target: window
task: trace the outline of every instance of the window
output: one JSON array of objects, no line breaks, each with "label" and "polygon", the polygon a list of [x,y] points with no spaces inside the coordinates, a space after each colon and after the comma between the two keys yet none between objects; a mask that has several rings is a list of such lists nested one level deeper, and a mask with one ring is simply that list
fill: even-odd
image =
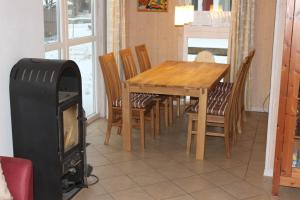
[{"label": "window", "polygon": [[222,9],[224,11],[231,11],[231,0],[192,0],[192,4],[195,6],[195,10],[204,11],[209,11],[213,9],[215,10],[219,10]]},{"label": "window", "polygon": [[217,63],[227,64],[227,55],[228,43],[228,39],[217,39],[199,38],[188,38],[188,61],[194,61],[198,53],[205,50],[211,52],[214,56],[216,64]]},{"label": "window", "polygon": [[44,25],[45,51],[45,58],[50,59],[70,59],[75,61],[78,65],[81,72],[82,80],[82,85],[83,105],[87,116],[90,117],[96,114],[95,85],[95,46],[96,41],[94,19],[94,0],[43,0],[44,12]]}]

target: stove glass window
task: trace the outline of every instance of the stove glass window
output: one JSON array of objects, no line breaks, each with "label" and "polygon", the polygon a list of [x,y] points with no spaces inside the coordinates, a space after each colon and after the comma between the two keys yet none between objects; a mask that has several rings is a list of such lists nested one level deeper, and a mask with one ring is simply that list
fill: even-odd
[{"label": "stove glass window", "polygon": [[78,118],[78,105],[76,104],[67,109],[63,112],[63,117],[64,135],[64,148],[65,152],[69,151],[70,150],[77,145],[78,145],[79,141]]}]

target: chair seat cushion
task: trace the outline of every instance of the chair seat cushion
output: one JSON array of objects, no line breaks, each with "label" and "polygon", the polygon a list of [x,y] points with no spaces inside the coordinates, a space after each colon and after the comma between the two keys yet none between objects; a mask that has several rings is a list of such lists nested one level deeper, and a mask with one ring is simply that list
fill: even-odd
[{"label": "chair seat cushion", "polygon": [[[227,82],[219,82],[213,89],[209,91],[208,96],[208,100],[218,100],[216,99],[224,100],[229,92],[231,92],[233,87],[233,83]],[[193,99],[197,99],[199,98],[193,97],[190,98]]]},{"label": "chair seat cushion", "polygon": [[228,98],[229,98],[230,94],[231,94],[231,90],[224,90],[220,89],[216,89],[214,90],[209,92],[208,97],[208,101],[215,101],[219,100],[222,101]]},{"label": "chair seat cushion", "polygon": [[[144,108],[153,103],[153,98],[157,95],[150,94],[138,93],[134,93],[130,95],[130,100],[132,108],[140,108],[138,109]],[[122,107],[122,99],[121,97],[113,101],[113,107]]]},{"label": "chair seat cushion", "polygon": [[13,199],[7,186],[7,184],[5,178],[3,174],[1,163],[0,161],[0,199],[3,200],[11,200]]},{"label": "chair seat cushion", "polygon": [[[216,95],[212,95],[211,97],[208,97],[207,112],[207,114],[220,116],[224,116],[225,114],[226,107],[227,107],[231,92],[232,91],[225,91],[227,92],[216,93]],[[193,113],[197,113],[199,108],[198,101],[194,104],[193,104],[186,109],[187,112]]]},{"label": "chair seat cushion", "polygon": [[220,82],[215,86],[214,90],[225,91],[223,92],[227,91],[231,91],[233,87],[233,83],[227,82]]}]

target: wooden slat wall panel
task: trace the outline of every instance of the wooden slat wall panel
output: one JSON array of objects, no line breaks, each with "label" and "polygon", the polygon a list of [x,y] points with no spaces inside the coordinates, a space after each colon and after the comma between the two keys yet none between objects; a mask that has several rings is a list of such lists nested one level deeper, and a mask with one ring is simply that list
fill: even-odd
[{"label": "wooden slat wall panel", "polygon": [[282,170],[283,175],[288,176],[292,176],[292,170],[291,166],[294,146],[294,141],[296,125],[297,115],[296,117],[297,111],[297,100],[299,88],[299,80],[300,74],[296,71],[300,71],[298,66],[300,61],[299,56],[298,57],[300,50],[299,46],[300,38],[299,32],[300,34],[300,0],[295,0],[294,17],[294,21],[293,23],[291,47],[290,62],[289,78],[288,89],[286,109],[286,120],[290,120],[287,122],[289,126],[285,128],[285,136],[283,149]]},{"label": "wooden slat wall panel", "polygon": [[[273,187],[272,189],[273,195],[278,195],[280,181],[282,160],[283,151],[283,147],[285,136],[285,130],[286,106],[288,89],[288,85],[290,66],[290,56],[292,40],[293,27],[294,17],[294,12],[295,0],[288,0],[287,3],[286,26],[285,30],[284,47],[281,81],[280,96],[279,108],[278,119],[278,124],[276,142],[275,161],[274,166]],[[287,174],[287,168],[282,172]],[[288,161],[283,161],[286,162]]]}]

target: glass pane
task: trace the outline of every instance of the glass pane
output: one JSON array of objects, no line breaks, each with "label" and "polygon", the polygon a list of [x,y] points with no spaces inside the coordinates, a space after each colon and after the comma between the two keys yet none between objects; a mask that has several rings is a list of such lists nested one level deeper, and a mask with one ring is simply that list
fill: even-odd
[{"label": "glass pane", "polygon": [[195,10],[204,11],[216,10],[231,11],[231,0],[192,0],[192,4],[195,6]]},{"label": "glass pane", "polygon": [[57,0],[43,0],[44,18],[44,39],[46,43],[50,43],[59,41],[59,16],[59,8]]},{"label": "glass pane", "polygon": [[45,52],[45,58],[48,59],[60,59],[61,58],[60,54],[60,50],[52,50],[54,51],[49,51]]},{"label": "glass pane", "polygon": [[94,75],[93,54],[93,43],[85,43],[87,44],[83,44],[75,46],[70,47],[69,51],[70,59],[75,61],[78,65],[80,69],[81,73],[82,80],[83,106],[86,112],[87,116],[91,115],[91,114],[95,113],[94,89]]},{"label": "glass pane", "polygon": [[77,105],[73,105],[73,106],[69,108],[63,112],[63,117],[64,135],[64,148],[65,152],[69,151],[71,149],[77,145],[78,145],[79,141],[78,121],[77,119],[78,117],[78,107]]},{"label": "glass pane", "polygon": [[294,145],[293,159],[292,166],[294,168],[300,168],[300,92],[299,90],[298,96],[298,100],[296,120],[295,138]]},{"label": "glass pane", "polygon": [[93,32],[92,19],[92,0],[68,0],[68,27],[69,37],[70,39],[74,38],[87,36],[91,36]]}]

